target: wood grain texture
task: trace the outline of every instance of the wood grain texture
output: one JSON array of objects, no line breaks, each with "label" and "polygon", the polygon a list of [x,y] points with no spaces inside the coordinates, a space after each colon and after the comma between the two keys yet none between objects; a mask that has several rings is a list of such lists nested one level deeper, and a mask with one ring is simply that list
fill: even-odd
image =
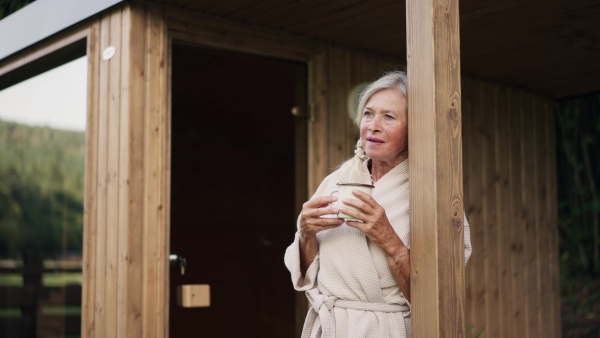
[{"label": "wood grain texture", "polygon": [[200,14],[193,14],[177,11],[165,11],[165,20],[174,39],[200,44],[206,46],[257,54],[267,55],[291,60],[306,61],[323,49],[324,45],[306,40],[302,38],[279,32],[269,31],[264,29]]},{"label": "wood grain texture", "polygon": [[462,160],[461,123],[460,50],[458,1],[426,1],[406,0],[407,31],[409,130],[411,187],[411,279],[413,336],[418,337],[465,336],[464,299],[464,270]]},{"label": "wood grain texture", "polygon": [[328,80],[329,107],[328,108],[328,151],[329,155],[328,160],[328,171],[331,172],[349,157],[351,152],[347,147],[347,136],[352,129],[351,121],[347,113],[347,95],[349,92],[348,74],[346,66],[348,63],[348,55],[342,50],[333,47],[329,51]]},{"label": "wood grain texture", "polygon": [[537,321],[539,309],[538,307],[537,286],[537,264],[536,260],[537,246],[537,232],[535,220],[535,172],[533,171],[534,165],[534,142],[532,130],[535,128],[533,120],[534,109],[533,98],[529,95],[524,95],[524,99],[522,103],[523,112],[520,116],[522,125],[521,134],[521,148],[522,166],[521,170],[522,190],[522,201],[521,212],[524,222],[525,227],[524,231],[525,275],[526,291],[525,295],[526,303],[526,329],[527,337],[539,337]]},{"label": "wood grain texture", "polygon": [[495,92],[494,100],[492,104],[495,112],[494,129],[494,150],[496,162],[496,216],[498,240],[497,248],[498,258],[498,285],[499,313],[498,324],[499,328],[498,337],[505,337],[509,336],[509,328],[512,323],[510,319],[512,303],[511,301],[512,285],[510,282],[511,275],[510,254],[510,219],[508,210],[510,210],[509,173],[508,159],[509,153],[509,122],[508,118],[509,114],[508,96],[508,89],[500,86],[495,86]]},{"label": "wood grain texture", "polygon": [[117,275],[118,264],[117,260],[118,254],[121,249],[118,244],[118,215],[121,202],[118,197],[119,163],[119,154],[121,149],[120,130],[120,120],[122,113],[120,107],[121,93],[120,89],[121,79],[121,56],[123,52],[122,39],[122,26],[123,12],[119,7],[109,18],[109,28],[108,45],[116,47],[117,51],[110,60],[104,60],[108,65],[108,77],[107,81],[108,87],[107,96],[103,99],[107,100],[107,146],[108,150],[107,167],[107,172],[104,178],[107,192],[106,199],[107,210],[106,219],[106,246],[105,291],[105,313],[107,325],[105,335],[110,336],[116,336],[117,318],[117,292],[118,288]]},{"label": "wood grain texture", "polygon": [[81,336],[85,338],[95,338],[95,303],[97,274],[96,265],[97,232],[98,228],[97,219],[98,158],[99,152],[98,134],[99,128],[99,88],[97,84],[99,76],[99,63],[96,61],[100,59],[99,39],[100,24],[96,22],[89,27],[89,31],[87,44],[88,74],[87,89],[88,97],[87,108],[85,182],[83,249],[82,313]]},{"label": "wood grain texture", "polygon": [[321,181],[325,178],[328,173],[327,164],[328,158],[327,137],[328,133],[327,110],[328,105],[327,94],[327,78],[326,74],[327,66],[327,53],[321,53],[312,58],[308,63],[309,81],[309,112],[310,116],[309,120],[308,133],[309,142],[308,149],[308,196],[312,196],[317,189]]},{"label": "wood grain texture", "polygon": [[[168,104],[166,55],[168,47],[167,32],[160,13],[153,13],[142,6],[128,5],[115,8],[101,16],[92,26],[88,50],[90,59],[90,114],[94,114],[88,126],[94,153],[88,156],[87,172],[94,186],[86,192],[87,203],[94,212],[88,216],[86,226],[90,231],[85,240],[92,252],[85,257],[85,264],[93,271],[85,280],[83,326],[83,337],[125,336],[130,337],[166,337],[168,299],[166,279],[168,255],[167,241],[168,235],[167,200],[168,196],[167,115]],[[108,60],[101,59],[101,53],[107,46],[115,46],[116,54]],[[91,307],[94,311],[84,312]]]},{"label": "wood grain texture", "polygon": [[499,304],[498,263],[498,231],[496,201],[496,162],[494,139],[494,128],[488,128],[484,126],[494,125],[496,112],[495,97],[495,86],[484,82],[480,87],[481,100],[479,102],[479,109],[481,113],[481,127],[480,132],[482,147],[481,159],[482,171],[482,206],[483,236],[484,276],[486,305],[485,318],[486,333],[491,336],[499,334]]},{"label": "wood grain texture", "polygon": [[121,72],[128,75],[122,77],[121,84],[121,116],[120,131],[121,146],[119,166],[119,199],[120,203],[118,224],[119,230],[118,281],[118,285],[127,285],[128,288],[118,288],[117,336],[137,337],[141,336],[142,323],[140,318],[142,302],[141,288],[133,288],[129,286],[143,284],[141,259],[142,235],[142,211],[140,207],[143,196],[142,184],[144,176],[140,174],[143,170],[141,143],[143,136],[143,116],[144,103],[143,99],[144,53],[144,39],[137,38],[137,34],[144,29],[143,13],[139,11],[132,11],[130,7],[125,7],[123,12],[122,29],[122,45]]},{"label": "wood grain texture", "polygon": [[526,331],[525,326],[526,314],[525,267],[524,240],[523,236],[525,227],[521,210],[523,204],[521,190],[522,181],[521,172],[521,168],[522,158],[520,145],[521,141],[521,130],[522,128],[520,116],[523,112],[521,108],[523,94],[513,89],[509,94],[510,110],[510,145],[509,170],[511,189],[510,212],[512,220],[511,233],[511,243],[512,285],[514,285],[512,299],[514,304],[512,317],[513,323],[513,331],[511,336],[524,336]]},{"label": "wood grain texture", "polygon": [[167,199],[169,194],[168,183],[170,173],[168,159],[168,129],[169,125],[168,100],[168,43],[167,28],[162,17],[163,13],[159,9],[149,8],[146,12],[146,58],[145,97],[146,113],[144,123],[144,223],[143,236],[146,240],[143,250],[144,279],[143,296],[144,301],[143,312],[143,337],[154,337],[158,338],[167,336],[168,304],[168,249],[168,243],[169,223]]},{"label": "wood grain texture", "polygon": [[469,167],[469,175],[465,181],[465,190],[469,192],[469,204],[466,208],[471,228],[471,241],[475,253],[469,264],[471,271],[471,312],[469,325],[473,326],[473,332],[478,332],[485,327],[486,291],[486,285],[484,281],[485,268],[484,263],[484,229],[485,225],[483,217],[483,183],[482,179],[483,173],[481,132],[483,124],[483,119],[481,86],[478,82],[471,80],[464,81],[468,85],[464,88],[466,105],[470,107],[464,120],[469,121],[467,125],[469,129],[466,133],[469,137],[468,141],[469,157],[466,162]]},{"label": "wood grain texture", "polygon": [[[98,155],[97,170],[98,174],[97,179],[97,203],[96,254],[95,266],[97,279],[93,292],[95,292],[95,303],[94,307],[95,311],[95,326],[94,337],[102,337],[106,336],[106,326],[113,323],[107,323],[105,302],[106,284],[106,248],[107,218],[107,176],[109,151],[108,142],[108,104],[107,100],[108,92],[108,64],[105,62],[101,62],[101,57],[92,62],[98,62],[99,66],[99,73],[98,82],[93,86],[98,88],[99,92],[98,105]],[[100,56],[103,50],[109,46],[109,37],[110,27],[109,23],[110,13],[102,16],[99,23],[100,27],[99,46]]]},{"label": "wood grain texture", "polygon": [[[475,206],[470,201],[477,200],[476,184],[472,181],[476,181],[475,170],[477,167],[477,157],[473,150],[475,136],[473,132],[473,100],[468,100],[471,91],[472,81],[468,78],[462,77],[461,89],[464,94],[462,106],[462,113],[465,118],[463,119],[462,132],[463,136],[464,186],[465,213],[470,222],[471,240],[474,250],[479,250],[473,241],[475,227],[479,226],[474,217],[476,213]],[[475,288],[477,284],[477,272],[474,267],[472,258],[465,268],[465,293],[466,301],[465,310],[466,326],[471,326],[475,324],[476,304]]]},{"label": "wood grain texture", "polygon": [[560,337],[558,309],[559,297],[554,287],[558,286],[558,247],[552,246],[557,244],[558,232],[556,221],[556,186],[553,140],[554,135],[547,125],[552,118],[552,100],[547,97],[500,85],[472,79],[463,79],[463,92],[465,187],[465,210],[471,222],[471,235],[474,253],[467,267],[466,306],[467,323],[475,327],[467,336],[474,336],[483,329],[482,337],[519,337],[531,336]]},{"label": "wood grain texture", "polygon": [[[131,92],[129,91],[131,82],[129,61],[135,52],[130,49],[131,15],[130,7],[125,7],[122,12],[120,27],[121,42],[117,48],[121,50],[119,84],[118,88],[120,93],[119,112],[119,125],[118,132],[120,140],[118,158],[118,197],[119,205],[116,222],[117,226],[117,243],[118,247],[116,269],[116,285],[121,286],[129,285],[130,277],[129,272],[135,271],[137,267],[127,267],[126,256],[131,255],[130,248],[129,235],[136,226],[130,223],[128,217],[130,210],[130,189],[129,184],[131,164],[129,160],[131,152],[129,133],[136,128],[131,128],[129,105]],[[117,303],[115,327],[116,336],[122,336],[127,335],[127,328],[129,324],[134,325],[135,321],[130,322],[128,298],[129,294],[127,288],[119,287],[117,291]]]}]

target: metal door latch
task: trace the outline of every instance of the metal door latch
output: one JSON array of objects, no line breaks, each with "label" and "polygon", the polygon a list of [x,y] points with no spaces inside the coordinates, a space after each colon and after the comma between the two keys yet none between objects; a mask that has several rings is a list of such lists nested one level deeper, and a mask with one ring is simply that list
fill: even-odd
[{"label": "metal door latch", "polygon": [[181,275],[184,275],[185,273],[185,269],[187,265],[187,261],[186,261],[185,257],[177,255],[172,253],[169,257],[170,264],[173,265],[178,263],[180,267]]}]

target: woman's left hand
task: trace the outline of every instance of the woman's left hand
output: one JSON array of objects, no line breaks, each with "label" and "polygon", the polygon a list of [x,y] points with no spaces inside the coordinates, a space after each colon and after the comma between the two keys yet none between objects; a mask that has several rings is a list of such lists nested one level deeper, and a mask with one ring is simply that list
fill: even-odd
[{"label": "woman's left hand", "polygon": [[346,224],[364,232],[373,243],[379,246],[386,252],[390,253],[397,250],[397,245],[405,246],[404,245],[394,230],[388,219],[384,208],[375,201],[370,195],[358,190],[352,190],[353,194],[361,201],[354,199],[344,199],[341,203],[355,207],[359,211],[343,206],[338,207],[340,211],[362,221],[363,222],[353,221],[347,221]]},{"label": "woman's left hand", "polygon": [[341,203],[355,207],[359,211],[343,206],[338,207],[339,211],[347,214],[361,221],[346,221],[346,224],[362,231],[371,241],[382,249],[386,255],[390,271],[403,294],[410,302],[410,251],[402,241],[393,228],[388,219],[384,208],[375,201],[370,195],[358,190],[352,190],[353,194],[361,200],[349,199],[344,199]]}]

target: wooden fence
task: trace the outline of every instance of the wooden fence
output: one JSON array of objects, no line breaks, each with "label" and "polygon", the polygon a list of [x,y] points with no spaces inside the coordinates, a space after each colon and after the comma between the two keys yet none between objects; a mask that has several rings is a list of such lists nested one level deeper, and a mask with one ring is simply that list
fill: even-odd
[{"label": "wooden fence", "polygon": [[57,287],[43,285],[42,281],[45,274],[57,273],[81,273],[81,269],[53,269],[43,268],[40,260],[34,265],[26,265],[21,268],[0,268],[0,275],[9,274],[19,274],[23,276],[23,286],[0,286],[0,337],[20,338],[33,337],[39,338],[52,337],[81,336],[81,306],[82,290],[81,285],[76,284]]}]

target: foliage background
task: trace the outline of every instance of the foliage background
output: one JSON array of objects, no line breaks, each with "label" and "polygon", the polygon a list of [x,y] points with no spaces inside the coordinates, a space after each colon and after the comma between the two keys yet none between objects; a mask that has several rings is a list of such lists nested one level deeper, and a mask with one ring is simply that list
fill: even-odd
[{"label": "foliage background", "polygon": [[85,139],[85,133],[52,129],[47,127],[34,127],[0,120],[0,258],[21,258],[24,252],[33,251],[47,256],[51,256],[68,251],[81,251],[82,247]]},{"label": "foliage background", "polygon": [[560,263],[562,314],[564,337],[600,337],[600,92],[588,95],[561,100],[556,102],[557,162]]}]

